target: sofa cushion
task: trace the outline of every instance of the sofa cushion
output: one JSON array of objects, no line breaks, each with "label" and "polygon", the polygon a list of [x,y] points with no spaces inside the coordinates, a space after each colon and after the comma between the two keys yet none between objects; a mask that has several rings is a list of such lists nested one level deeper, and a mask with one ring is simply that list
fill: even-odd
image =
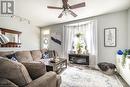
[{"label": "sofa cushion", "polygon": [[0,78],[0,87],[19,87],[16,85],[12,82],[7,79]]},{"label": "sofa cushion", "polygon": [[17,53],[16,51],[17,60],[20,62],[29,62],[33,61],[33,59],[31,55],[30,51],[18,51]]},{"label": "sofa cushion", "polygon": [[43,55],[46,51],[47,53],[47,49],[42,49],[41,52]]},{"label": "sofa cushion", "polygon": [[12,61],[8,59],[4,58],[0,58],[0,78],[4,78],[9,80],[19,86],[22,87],[26,85],[32,81],[32,80],[27,71],[23,64],[22,64],[18,62]]},{"label": "sofa cushion", "polygon": [[46,73],[46,68],[45,64],[40,62],[34,62],[36,61],[29,63],[25,62],[27,63],[22,63],[27,69],[30,75],[33,80],[38,78]]},{"label": "sofa cushion", "polygon": [[31,53],[32,57],[34,61],[40,60],[42,58],[42,54],[40,50],[32,50]]},{"label": "sofa cushion", "polygon": [[9,51],[5,52],[1,51],[3,52],[0,52],[0,56],[2,57],[6,57],[6,55],[9,55],[15,53],[13,51]]}]

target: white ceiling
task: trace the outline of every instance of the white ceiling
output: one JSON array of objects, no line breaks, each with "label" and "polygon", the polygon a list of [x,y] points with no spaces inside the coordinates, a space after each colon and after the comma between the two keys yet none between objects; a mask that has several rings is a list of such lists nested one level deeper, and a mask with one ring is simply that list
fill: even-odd
[{"label": "white ceiling", "polygon": [[72,10],[79,16],[75,18],[70,15],[66,16],[63,16],[63,17],[59,19],[58,16],[62,11],[62,10],[49,9],[48,10],[47,5],[56,6],[62,6],[62,0],[15,0],[15,13],[18,17],[19,16],[29,19],[31,22],[33,24],[37,26],[45,26],[53,24],[65,22],[88,17],[99,15],[109,13],[126,9],[130,7],[130,0],[68,0],[68,3],[71,5],[76,4],[82,2],[86,2],[86,7],[81,8]]}]

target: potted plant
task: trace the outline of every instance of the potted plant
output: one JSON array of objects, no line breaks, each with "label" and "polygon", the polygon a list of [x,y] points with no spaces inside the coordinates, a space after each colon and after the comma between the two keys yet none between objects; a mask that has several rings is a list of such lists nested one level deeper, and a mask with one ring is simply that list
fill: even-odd
[{"label": "potted plant", "polygon": [[81,42],[80,41],[81,38],[80,38],[82,35],[80,32],[76,34],[76,36],[78,40],[77,45],[76,46],[77,52],[79,55],[82,51],[83,46]]},{"label": "potted plant", "polygon": [[126,62],[126,58],[129,54],[130,56],[130,49],[125,49],[123,53],[122,65],[124,66]]},{"label": "potted plant", "polygon": [[79,55],[82,51],[82,47],[83,47],[81,43],[79,41],[77,44],[77,52]]}]

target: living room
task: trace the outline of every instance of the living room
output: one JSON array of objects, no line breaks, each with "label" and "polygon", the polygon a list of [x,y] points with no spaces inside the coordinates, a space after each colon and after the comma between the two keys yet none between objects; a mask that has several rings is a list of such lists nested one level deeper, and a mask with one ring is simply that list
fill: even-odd
[{"label": "living room", "polygon": [[[29,1],[21,0],[13,0],[14,12],[10,14],[8,12],[5,14],[2,13],[2,3],[11,3],[9,2],[2,2],[1,0],[0,29],[1,32],[0,37],[0,83],[0,87],[130,87],[130,64],[129,60],[130,38],[130,0],[111,0],[107,1],[101,0],[53,0],[27,0]],[[22,74],[18,74],[19,73],[14,65],[18,63],[18,66],[22,67],[23,72]],[[107,71],[103,71],[104,68],[112,68]],[[25,74],[25,80],[20,76]],[[75,4],[77,4],[80,3],[78,7],[75,7]],[[15,39],[14,43],[9,43]],[[7,57],[8,55],[9,59],[2,57]],[[17,74],[19,75],[19,79],[16,75]],[[16,70],[10,70],[14,68]],[[48,72],[52,70],[54,72]],[[4,37],[4,41],[2,40]]]}]

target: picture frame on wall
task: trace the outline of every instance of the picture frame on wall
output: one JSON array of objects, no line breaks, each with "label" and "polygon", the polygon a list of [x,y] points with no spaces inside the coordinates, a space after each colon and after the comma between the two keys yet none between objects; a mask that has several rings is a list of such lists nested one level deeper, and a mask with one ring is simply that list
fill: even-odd
[{"label": "picture frame on wall", "polygon": [[116,40],[117,42],[117,31],[116,33],[117,29],[118,28],[114,27],[112,28],[105,28],[104,31],[104,47],[116,47],[117,43]]}]

